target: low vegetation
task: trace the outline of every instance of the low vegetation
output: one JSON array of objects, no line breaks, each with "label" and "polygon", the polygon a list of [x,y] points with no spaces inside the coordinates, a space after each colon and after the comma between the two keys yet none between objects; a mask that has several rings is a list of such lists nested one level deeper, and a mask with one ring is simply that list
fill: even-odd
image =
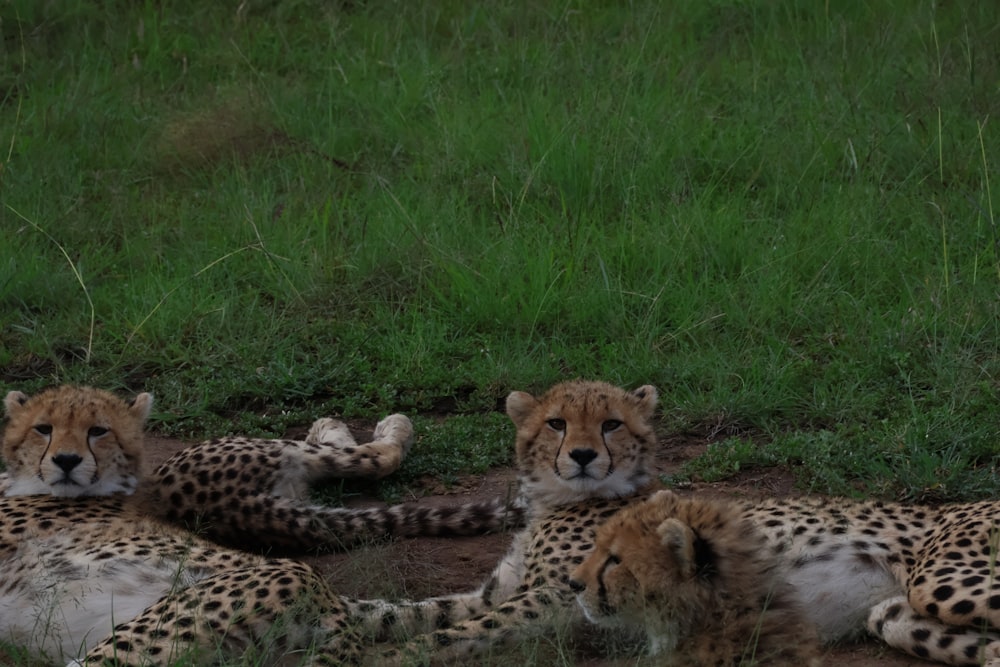
[{"label": "low vegetation", "polygon": [[407,474],[449,475],[509,460],[495,444],[513,439],[497,409],[510,389],[537,390],[574,375],[660,388],[663,433],[687,433],[714,443],[680,475],[716,479],[753,466],[790,466],[805,489],[941,499],[997,494],[999,243],[995,214],[1000,66],[996,48],[1000,6],[993,2],[763,3],[710,1],[603,3],[324,2],[160,3],[13,0],[0,5],[0,230],[0,377],[8,390],[69,382],[157,394],[153,428],[167,434],[277,433],[326,413],[370,419],[394,410],[424,416],[422,438],[451,427],[450,444],[410,460]]}]

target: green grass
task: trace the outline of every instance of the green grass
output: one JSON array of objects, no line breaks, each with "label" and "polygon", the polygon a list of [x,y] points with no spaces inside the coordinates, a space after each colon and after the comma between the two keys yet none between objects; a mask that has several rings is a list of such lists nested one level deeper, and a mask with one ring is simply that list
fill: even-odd
[{"label": "green grass", "polygon": [[494,410],[511,389],[541,390],[559,379],[581,376],[660,387],[664,431],[743,434],[712,449],[687,474],[714,477],[748,465],[791,465],[810,490],[943,498],[996,495],[999,259],[995,214],[1000,66],[995,45],[1000,12],[994,2],[771,3],[731,2],[394,3],[250,2],[234,7],[199,3],[43,3],[15,0],[0,6],[3,45],[0,81],[0,375],[5,386],[30,391],[55,382],[85,382],[124,392],[150,390],[158,396],[153,428],[178,435],[275,432],[326,413],[373,419],[387,412],[481,415]]}]

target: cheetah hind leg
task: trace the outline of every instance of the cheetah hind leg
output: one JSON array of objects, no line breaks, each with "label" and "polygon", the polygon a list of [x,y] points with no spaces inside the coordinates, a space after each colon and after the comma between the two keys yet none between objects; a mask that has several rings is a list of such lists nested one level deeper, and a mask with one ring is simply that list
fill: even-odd
[{"label": "cheetah hind leg", "polygon": [[881,602],[870,610],[867,624],[868,630],[894,648],[919,658],[954,665],[982,664],[986,667],[1000,667],[1000,634],[971,627],[956,627],[947,625],[933,618],[918,614],[911,606],[905,596],[898,596]]},{"label": "cheetah hind leg", "polygon": [[325,417],[314,421],[305,439],[306,443],[313,445],[326,445],[338,448],[355,447],[357,444],[348,427],[342,421]]},{"label": "cheetah hind leg", "polygon": [[378,479],[397,470],[413,442],[413,428],[409,418],[400,414],[393,414],[378,422],[372,442],[357,444],[346,424],[331,418],[320,418],[313,423],[304,442],[287,441],[280,463],[274,475],[271,494],[278,497],[299,501],[307,500],[309,487],[316,482],[330,478],[364,477]]},{"label": "cheetah hind leg", "polygon": [[372,442],[358,445],[349,429],[343,422],[330,418],[320,418],[313,423],[305,439],[306,443],[314,445],[327,445],[341,450],[348,449],[356,449],[363,453],[369,449],[385,453],[389,450],[397,450],[400,463],[409,452],[414,440],[414,430],[410,419],[401,414],[392,414],[379,421],[375,427]]},{"label": "cheetah hind leg", "polygon": [[410,419],[401,414],[392,414],[379,421],[375,427],[372,442],[356,444],[347,429],[342,423],[327,419],[317,420],[310,431],[310,436],[316,435],[323,444],[332,448],[318,455],[320,462],[314,469],[323,471],[324,476],[381,478],[397,470],[412,446],[414,439],[414,430]]},{"label": "cheetah hind leg", "polygon": [[[401,453],[400,459],[405,458],[414,440],[414,431],[411,421],[406,416],[399,414],[392,414],[378,422],[374,430],[373,439],[371,443],[360,445],[360,447],[383,445],[400,449]],[[341,421],[330,418],[321,418],[314,421],[305,439],[306,443],[314,445],[326,445],[341,449],[359,447],[348,427]]]},{"label": "cheetah hind leg", "polygon": [[401,460],[407,455],[414,441],[414,429],[410,419],[400,414],[392,414],[377,423],[374,431],[372,444],[379,442],[386,442],[401,449]]}]

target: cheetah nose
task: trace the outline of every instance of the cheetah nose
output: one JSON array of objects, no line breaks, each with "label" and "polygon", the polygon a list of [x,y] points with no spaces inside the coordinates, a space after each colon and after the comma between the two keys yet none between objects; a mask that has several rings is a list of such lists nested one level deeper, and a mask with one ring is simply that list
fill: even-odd
[{"label": "cheetah nose", "polygon": [[597,452],[592,449],[586,448],[575,448],[569,454],[570,458],[577,462],[581,467],[585,467],[590,462],[597,458]]},{"label": "cheetah nose", "polygon": [[75,454],[59,454],[52,457],[52,461],[67,474],[68,474],[78,465],[82,462],[82,457]]},{"label": "cheetah nose", "polygon": [[578,580],[574,579],[570,579],[568,582],[569,587],[573,593],[580,593],[585,590],[586,587],[585,584]]}]

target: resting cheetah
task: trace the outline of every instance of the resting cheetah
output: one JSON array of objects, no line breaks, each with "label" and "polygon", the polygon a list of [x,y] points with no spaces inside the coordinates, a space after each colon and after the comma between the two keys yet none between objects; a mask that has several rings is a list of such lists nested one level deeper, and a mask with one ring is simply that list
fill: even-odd
[{"label": "resting cheetah", "polygon": [[373,445],[355,445],[342,425],[330,420],[317,421],[305,442],[234,439],[207,443],[179,454],[159,469],[147,491],[139,481],[143,453],[142,432],[153,401],[146,393],[127,403],[109,393],[90,388],[58,387],[31,398],[13,391],[4,400],[8,416],[3,451],[8,467],[0,511],[0,638],[49,661],[79,658],[85,663],[158,664],[203,653],[204,660],[263,647],[265,635],[273,631],[275,650],[281,653],[316,647],[309,660],[315,664],[355,661],[360,649],[348,623],[346,602],[332,593],[314,570],[294,561],[262,557],[221,547],[162,519],[197,519],[214,537],[233,538],[238,531],[258,546],[276,545],[299,550],[337,546],[361,535],[476,532],[500,526],[506,512],[500,503],[471,504],[441,511],[409,506],[364,510],[329,509],[295,502],[311,480],[344,470],[385,472],[402,457],[413,434],[408,419],[398,414],[380,422]]},{"label": "resting cheetah", "polygon": [[816,627],[808,621],[791,585],[780,577],[770,552],[763,548],[766,538],[735,504],[701,499],[682,498],[670,491],[660,491],[648,500],[628,506],[597,529],[594,550],[574,572],[570,583],[588,620],[611,627],[642,627],[649,637],[649,651],[660,663],[680,667],[709,667],[760,664],[775,667],[800,667],[820,665]]},{"label": "resting cheetah", "polygon": [[[662,559],[662,545],[644,554],[631,547],[634,541],[654,542],[665,524],[656,524],[656,517],[667,515],[686,524],[705,541],[700,558],[710,560],[742,540],[758,562],[773,569],[774,586],[784,600],[790,595],[824,643],[855,637],[867,630],[895,648],[917,657],[953,665],[1000,667],[1000,578],[996,569],[1000,535],[1000,502],[990,501],[935,507],[843,499],[813,498],[729,502],[721,511],[719,502],[700,499],[680,501],[670,493],[654,496],[642,509],[630,510],[619,519],[614,519],[599,530],[600,545],[574,574],[580,602],[590,617],[600,621],[638,621],[652,630],[653,645],[668,646],[681,638],[672,608],[692,602],[692,594],[679,586],[668,591],[669,581],[653,582],[641,572]],[[676,509],[685,503],[700,512],[734,511],[741,521],[718,529],[715,541]],[[658,594],[652,601],[626,597],[633,587]],[[751,523],[757,535],[741,535]],[[643,525],[635,525],[638,518],[654,518]]]},{"label": "resting cheetah", "polygon": [[412,656],[466,660],[495,647],[523,639],[551,634],[556,627],[586,625],[568,584],[570,574],[592,548],[595,528],[633,499],[648,484],[656,438],[651,422],[658,392],[650,385],[630,392],[602,382],[574,381],[556,385],[538,399],[524,392],[512,392],[507,399],[507,412],[517,428],[516,449],[522,502],[528,514],[528,526],[515,535],[512,546],[488,578],[475,592],[396,604],[379,601],[351,602],[352,614],[367,616],[387,634],[401,640],[420,632],[397,649],[383,652],[371,660],[378,665],[404,662]]},{"label": "resting cheetah", "polygon": [[[492,530],[519,520],[518,510],[498,502],[435,508],[413,505],[363,510],[319,506],[306,503],[310,484],[332,477],[383,477],[397,469],[414,441],[410,419],[395,413],[376,424],[373,442],[358,445],[344,423],[324,417],[314,422],[304,441],[227,437],[190,446],[170,458],[151,474],[128,504],[156,517],[197,529],[201,535],[220,542],[252,547],[257,550],[302,552],[338,548],[384,535],[404,536],[461,535]],[[102,390],[65,386],[51,389],[29,400],[22,392],[12,392],[5,398],[9,419],[5,433],[3,453],[9,472],[0,474],[0,489],[6,496],[49,495],[64,497],[134,494],[141,474],[144,449],[143,425],[152,407],[152,397],[144,392],[128,404]]]}]

